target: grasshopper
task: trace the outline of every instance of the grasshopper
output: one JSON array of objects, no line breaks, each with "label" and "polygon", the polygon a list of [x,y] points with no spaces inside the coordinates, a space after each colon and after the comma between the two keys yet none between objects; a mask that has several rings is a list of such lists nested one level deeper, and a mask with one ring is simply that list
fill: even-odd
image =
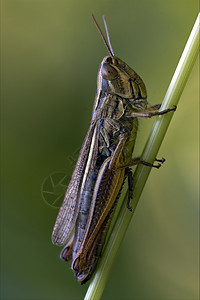
[{"label": "grasshopper", "polygon": [[162,111],[158,111],[161,105],[148,106],[146,89],[144,83],[137,73],[130,68],[126,63],[114,55],[110,41],[107,25],[104,16],[103,18],[107,36],[107,42],[94,16],[92,15],[94,21],[107,48],[109,55],[103,58],[99,69],[97,81],[97,88],[90,127],[84,141],[70,182],[67,189],[65,197],[57,218],[52,235],[52,242],[57,245],[67,244],[61,252],[61,258],[66,261],[72,260],[71,267],[77,280],[82,284],[88,281],[93,273],[102,249],[113,211],[124,182],[128,177],[129,195],[127,203],[127,208],[131,211],[130,202],[132,198],[133,188],[133,176],[130,167],[137,164],[143,164],[150,167],[160,168],[160,163],[152,164],[144,161],[139,158],[132,158],[132,154],[134,147],[138,126],[138,118],[150,118],[157,115],[162,115],[175,110],[175,107],[167,109]]}]

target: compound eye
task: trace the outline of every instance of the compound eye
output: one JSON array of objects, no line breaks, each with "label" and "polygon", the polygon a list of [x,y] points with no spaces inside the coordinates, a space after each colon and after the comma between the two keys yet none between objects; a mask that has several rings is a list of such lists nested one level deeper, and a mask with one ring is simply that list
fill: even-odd
[{"label": "compound eye", "polygon": [[108,80],[112,80],[116,78],[117,78],[118,74],[117,70],[113,67],[106,63],[104,63],[102,67],[102,76],[103,78]]},{"label": "compound eye", "polygon": [[107,63],[112,63],[112,58],[111,57],[107,57],[106,62]]}]

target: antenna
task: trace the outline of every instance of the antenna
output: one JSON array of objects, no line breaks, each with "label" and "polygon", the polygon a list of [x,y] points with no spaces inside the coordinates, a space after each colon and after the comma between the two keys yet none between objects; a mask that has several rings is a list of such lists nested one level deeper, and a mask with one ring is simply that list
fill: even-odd
[{"label": "antenna", "polygon": [[109,46],[110,49],[113,54],[114,57],[114,52],[112,48],[112,45],[111,45],[109,33],[106,21],[104,14],[102,17],[104,22],[104,24],[106,31],[107,38]]},{"label": "antenna", "polygon": [[92,13],[92,17],[102,38],[105,45],[108,51],[113,58],[114,54],[110,41],[109,34],[106,21],[104,15],[103,17],[104,25],[106,30],[106,34],[107,36],[108,42],[107,42],[103,33],[95,18],[93,14]]}]

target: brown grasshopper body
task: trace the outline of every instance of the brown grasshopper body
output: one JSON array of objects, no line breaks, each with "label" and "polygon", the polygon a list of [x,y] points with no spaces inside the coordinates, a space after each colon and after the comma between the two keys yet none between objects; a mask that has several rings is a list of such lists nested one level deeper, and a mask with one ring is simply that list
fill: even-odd
[{"label": "brown grasshopper body", "polygon": [[155,115],[162,115],[176,108],[169,109],[159,112],[160,105],[148,107],[146,88],[141,78],[125,63],[114,55],[111,47],[105,42],[111,55],[104,58],[100,66],[97,82],[97,91],[93,111],[91,124],[82,147],[78,160],[57,218],[52,237],[53,244],[62,245],[68,241],[60,256],[67,261],[72,259],[72,269],[77,279],[81,283],[85,283],[92,275],[101,252],[115,204],[123,184],[126,177],[128,177],[129,187],[130,192],[127,207],[131,210],[129,204],[132,194],[132,173],[129,166],[140,163],[150,166],[159,167],[161,164],[153,165],[138,159],[132,159],[132,154],[134,147],[138,126],[138,117],[151,117]]}]

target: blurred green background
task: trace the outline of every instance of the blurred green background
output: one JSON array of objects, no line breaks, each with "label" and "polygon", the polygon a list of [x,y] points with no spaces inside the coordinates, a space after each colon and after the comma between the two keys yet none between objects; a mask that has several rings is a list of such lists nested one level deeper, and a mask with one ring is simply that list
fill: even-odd
[{"label": "blurred green background", "polygon": [[[153,0],[94,1],[66,0],[3,0],[2,5],[2,87],[1,138],[2,193],[1,212],[1,299],[39,299],[82,299],[89,285],[81,286],[76,282],[69,265],[59,259],[60,248],[52,245],[51,234],[58,210],[45,202],[41,194],[45,179],[56,172],[63,172],[69,178],[73,169],[73,161],[89,127],[96,86],[96,78],[99,65],[102,59],[107,53],[91,17],[93,12],[102,27],[101,16],[105,13],[115,54],[131,66],[143,79],[147,87],[149,103],[153,104],[160,103],[165,93],[193,25],[198,13],[198,1],[192,0],[157,1]],[[159,153],[159,157],[166,157],[166,162],[159,171],[153,170],[141,198],[134,217],[119,252],[103,295],[103,299],[198,299],[198,193],[199,175],[198,171],[199,119],[198,97],[199,93],[198,62],[196,62],[178,107]],[[153,120],[141,120],[135,156],[140,154],[152,124]]]}]

